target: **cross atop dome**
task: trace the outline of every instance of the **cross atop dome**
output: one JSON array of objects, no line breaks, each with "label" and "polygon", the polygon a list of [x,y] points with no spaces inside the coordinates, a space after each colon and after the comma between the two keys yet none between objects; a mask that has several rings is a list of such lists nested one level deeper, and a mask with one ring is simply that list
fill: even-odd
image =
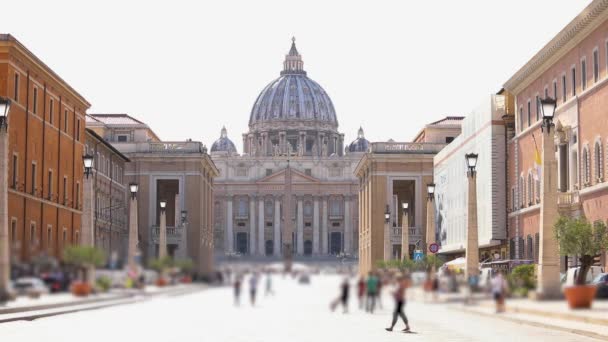
[{"label": "cross atop dome", "polygon": [[284,63],[284,68],[280,75],[291,74],[306,74],[303,68],[303,64],[302,57],[299,53],[296,47],[295,42],[295,37],[292,37],[292,42],[291,47],[288,53],[285,58]]}]

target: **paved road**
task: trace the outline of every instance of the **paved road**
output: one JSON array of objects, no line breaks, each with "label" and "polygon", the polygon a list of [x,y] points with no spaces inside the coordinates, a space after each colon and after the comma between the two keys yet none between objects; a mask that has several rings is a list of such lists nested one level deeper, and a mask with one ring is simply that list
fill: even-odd
[{"label": "paved road", "polygon": [[[596,340],[576,335],[463,313],[438,304],[409,302],[406,310],[415,334],[396,332],[402,328],[399,322],[395,333],[383,331],[390,319],[389,296],[384,297],[385,309],[371,315],[361,312],[352,302],[350,313],[330,312],[329,305],[331,298],[337,296],[339,277],[321,277],[313,277],[311,286],[298,285],[292,279],[275,279],[276,296],[266,298],[262,295],[256,307],[251,307],[244,296],[242,305],[236,308],[232,303],[232,292],[229,288],[212,289],[185,296],[160,298],[141,303],[47,318],[29,322],[14,322],[0,325],[0,341],[75,341],[79,342],[88,341],[108,342],[113,341],[189,341],[230,342],[339,341],[343,340],[372,342],[393,341],[536,341],[572,341],[583,342]],[[247,295],[248,287],[245,281],[243,294]]]}]

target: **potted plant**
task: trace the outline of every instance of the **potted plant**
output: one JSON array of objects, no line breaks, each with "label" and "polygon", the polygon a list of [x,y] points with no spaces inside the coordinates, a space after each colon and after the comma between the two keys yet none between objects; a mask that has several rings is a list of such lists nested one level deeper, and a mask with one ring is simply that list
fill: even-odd
[{"label": "potted plant", "polygon": [[192,260],[188,258],[184,259],[179,259],[175,261],[175,265],[178,269],[182,276],[180,281],[183,283],[192,283],[192,278],[191,274],[193,267],[194,269],[194,264]]},{"label": "potted plant", "polygon": [[580,264],[580,268],[574,280],[575,286],[566,286],[564,289],[565,296],[569,304],[570,308],[590,308],[597,288],[595,286],[586,284],[586,279],[588,271],[593,263],[594,256],[602,252],[608,245],[608,237],[605,224],[601,221],[598,221],[593,224],[589,223],[584,217],[573,219],[565,217],[560,217],[554,227],[555,235],[558,242],[561,255],[575,255],[579,256]]},{"label": "potted plant", "polygon": [[92,281],[94,277],[94,269],[105,264],[105,255],[103,251],[94,247],[86,246],[70,246],[64,249],[63,256],[64,262],[73,266],[78,270],[79,275],[78,280],[72,282],[71,287],[72,293],[77,296],[86,296],[90,294],[92,289]]},{"label": "potted plant", "polygon": [[526,264],[514,267],[512,271],[508,278],[510,287],[514,289],[513,292],[515,296],[520,297],[525,297],[529,295],[531,290],[535,289],[537,283],[534,264]]},{"label": "potted plant", "polygon": [[158,277],[156,281],[156,286],[162,287],[168,285],[168,281],[166,277],[167,270],[173,266],[173,259],[169,256],[159,259],[152,259],[150,262],[150,267],[158,272]]}]

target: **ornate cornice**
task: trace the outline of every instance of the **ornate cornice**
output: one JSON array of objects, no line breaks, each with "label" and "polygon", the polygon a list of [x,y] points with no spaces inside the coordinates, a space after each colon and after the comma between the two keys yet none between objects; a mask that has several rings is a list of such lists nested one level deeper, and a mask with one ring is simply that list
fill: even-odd
[{"label": "ornate cornice", "polygon": [[512,93],[516,95],[541,75],[574,47],[577,45],[608,18],[608,0],[595,0],[589,5],[534,56],[505,83],[503,87]]}]

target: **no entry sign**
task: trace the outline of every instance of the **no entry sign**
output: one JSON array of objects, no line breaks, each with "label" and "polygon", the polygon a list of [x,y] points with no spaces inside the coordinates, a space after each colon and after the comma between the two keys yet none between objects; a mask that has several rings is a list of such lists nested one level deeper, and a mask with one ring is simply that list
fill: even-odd
[{"label": "no entry sign", "polygon": [[439,249],[439,245],[437,243],[433,243],[431,244],[430,244],[428,248],[430,250],[428,251],[434,254],[437,253]]}]

